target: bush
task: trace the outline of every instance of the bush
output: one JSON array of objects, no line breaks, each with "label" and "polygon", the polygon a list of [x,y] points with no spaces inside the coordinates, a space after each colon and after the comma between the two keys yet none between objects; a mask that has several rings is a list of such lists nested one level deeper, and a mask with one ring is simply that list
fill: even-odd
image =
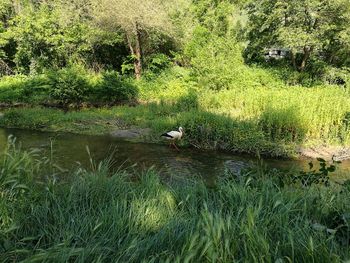
[{"label": "bush", "polygon": [[74,104],[79,104],[84,101],[89,90],[89,84],[87,80],[85,72],[81,68],[70,67],[66,68],[60,70],[56,72],[49,72],[50,95],[51,97],[58,102],[63,105]]},{"label": "bush", "polygon": [[149,58],[148,64],[148,68],[153,72],[155,73],[159,73],[163,70],[169,67],[171,64],[170,58],[164,54],[155,54]]},{"label": "bush", "polygon": [[105,102],[118,103],[131,101],[136,99],[138,95],[138,89],[133,85],[129,82],[123,79],[117,72],[113,71],[107,71],[103,73],[102,80],[98,85],[95,91],[95,100]]},{"label": "bush", "polygon": [[29,78],[23,75],[16,75],[12,76],[6,76],[0,79],[0,102],[10,103],[13,102],[18,102],[22,101],[22,92],[25,86],[25,84],[28,80]]},{"label": "bush", "polygon": [[340,69],[336,68],[329,68],[324,72],[323,77],[324,82],[333,85],[342,85],[346,87],[349,87],[350,85],[350,68],[344,68]]},{"label": "bush", "polygon": [[188,94],[185,95],[180,97],[176,103],[176,108],[177,106],[178,111],[188,111],[193,109],[197,109],[199,108],[198,95],[194,90],[189,90]]},{"label": "bush", "polygon": [[35,77],[30,77],[24,86],[21,94],[22,94],[23,101],[30,103],[41,102],[49,99],[50,83],[47,75],[43,74],[44,75],[33,76]]},{"label": "bush", "polygon": [[232,85],[241,82],[244,73],[243,60],[240,56],[240,45],[228,41],[224,38],[215,38],[213,37],[210,42],[206,43],[203,45],[199,45],[198,50],[194,57],[191,58],[191,62],[193,69],[193,74],[197,81],[200,87],[205,87],[214,90],[230,89]]},{"label": "bush", "polygon": [[191,67],[191,73],[193,78],[197,83],[198,87],[205,88],[216,91],[239,88],[263,86],[266,87],[279,87],[285,84],[270,71],[256,66],[249,67],[245,64],[242,55],[242,48],[241,44],[233,41],[228,37],[219,37],[213,36],[201,28],[197,28],[194,33],[195,37],[185,48],[185,57],[190,61]]},{"label": "bush", "polygon": [[14,75],[1,78],[0,83],[0,102],[10,103],[21,102],[29,102],[33,104],[39,101],[43,100],[48,99],[48,80],[47,76],[43,75],[32,76],[18,75]]}]

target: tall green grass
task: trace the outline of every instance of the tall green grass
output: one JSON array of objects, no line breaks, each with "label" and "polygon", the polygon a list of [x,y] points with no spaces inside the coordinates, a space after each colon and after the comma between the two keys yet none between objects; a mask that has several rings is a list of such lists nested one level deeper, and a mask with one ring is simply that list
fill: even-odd
[{"label": "tall green grass", "polygon": [[234,119],[243,120],[251,120],[257,124],[261,129],[267,135],[273,140],[280,140],[300,142],[318,140],[328,143],[349,144],[349,134],[347,117],[350,111],[350,96],[348,92],[342,88],[335,86],[331,86],[307,88],[295,86],[297,87],[281,88],[274,89],[261,87],[253,88],[244,88],[237,90],[230,90],[217,93],[210,92],[200,97],[202,107],[208,111],[223,115],[228,115]]},{"label": "tall green grass", "polygon": [[[295,154],[299,147],[324,145],[329,146],[350,146],[350,94],[345,87],[328,85],[307,87],[285,85],[281,79],[277,77],[277,73],[262,68],[240,65],[242,76],[232,76],[233,79],[240,78],[238,83],[225,82],[228,86],[224,89],[214,90],[202,85],[192,70],[180,67],[172,67],[158,74],[146,74],[141,81],[128,81],[131,87],[137,86],[139,91],[139,104],[135,107],[123,106],[111,108],[85,109],[79,112],[71,112],[64,114],[57,110],[50,110],[37,108],[31,109],[21,109],[5,111],[5,116],[0,121],[1,126],[65,131],[83,133],[104,133],[116,128],[126,128],[132,126],[152,128],[154,134],[146,140],[158,142],[160,134],[167,130],[182,126],[186,130],[185,144],[191,144],[201,148],[218,148],[231,151],[251,153],[259,152],[265,154],[277,156],[286,156]],[[113,95],[104,92],[110,88],[109,92],[113,93],[113,88],[106,82],[106,87],[99,91],[106,99]],[[96,74],[91,76],[90,82],[96,86],[100,82],[101,75]],[[107,123],[123,123],[123,127],[110,125]],[[16,89],[6,88],[8,90],[17,94]],[[0,101],[2,96],[8,96],[6,92],[0,94]],[[10,87],[6,80],[3,87]],[[12,81],[18,84],[15,77]],[[25,85],[29,80],[19,86]]]},{"label": "tall green grass", "polygon": [[[234,83],[227,88],[219,90],[211,90],[206,87],[202,87],[190,73],[182,68],[173,68],[150,80],[144,80],[139,83],[141,96],[145,102],[154,102],[158,103],[157,111],[152,103],[147,111],[154,113],[153,120],[144,116],[145,111],[144,105],[125,113],[128,119],[143,123],[144,117],[157,126],[159,122],[169,123],[168,127],[162,127],[167,129],[174,128],[170,125],[187,125],[186,116],[190,115],[192,119],[202,119],[204,126],[209,125],[206,130],[215,131],[211,134],[212,142],[221,137],[234,136],[235,131],[226,127],[232,123],[240,123],[244,126],[249,122],[251,132],[246,131],[252,141],[256,141],[255,131],[262,133],[267,142],[278,145],[288,144],[293,145],[349,145],[350,141],[349,119],[350,105],[350,95],[347,89],[341,86],[324,85],[308,87],[298,86],[288,86],[278,77],[277,73],[255,67],[241,66],[243,72],[237,73],[242,78],[240,84]],[[227,124],[222,126],[214,126],[220,123],[220,119],[226,119]],[[174,106],[165,108],[165,104]],[[201,123],[196,123],[200,130]],[[211,121],[217,117],[218,121]],[[221,129],[221,133],[214,132]],[[197,137],[202,135],[196,133]],[[203,115],[208,116],[203,119]]]},{"label": "tall green grass", "polygon": [[82,134],[102,134],[111,130],[110,122],[115,122],[114,116],[113,114],[102,109],[95,109],[65,112],[62,110],[34,107],[33,108],[11,109],[5,111],[4,117],[0,118],[0,126],[14,128],[31,129],[64,132],[70,132]]},{"label": "tall green grass", "polygon": [[[6,178],[13,183],[0,183],[0,208],[2,212],[0,222],[0,261],[5,262],[206,262],[342,262],[350,258],[349,235],[350,188],[337,186],[328,187],[316,186],[305,188],[295,185],[281,184],[276,181],[276,171],[269,171],[262,169],[253,169],[239,177],[229,174],[217,175],[216,187],[207,187],[201,179],[187,178],[165,181],[152,169],[141,173],[132,173],[125,171],[112,172],[107,161],[90,169],[80,169],[69,172],[71,176],[69,182],[58,181],[54,169],[47,169],[48,162],[35,160],[30,154],[10,148],[2,158],[0,179]],[[12,187],[14,182],[20,182],[24,187],[19,191]]]}]

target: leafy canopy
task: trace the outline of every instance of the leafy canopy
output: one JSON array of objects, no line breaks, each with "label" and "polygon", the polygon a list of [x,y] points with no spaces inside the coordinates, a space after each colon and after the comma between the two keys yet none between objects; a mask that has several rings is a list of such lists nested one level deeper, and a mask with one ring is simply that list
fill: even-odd
[{"label": "leafy canopy", "polygon": [[249,19],[248,25],[247,36],[249,43],[248,48],[250,57],[258,57],[262,55],[265,48],[278,47],[290,48],[292,54],[297,53],[301,54],[301,65],[299,65],[299,69],[303,70],[306,62],[313,56],[317,54],[320,59],[321,53],[326,61],[332,63],[331,58],[337,55],[336,46],[338,50],[348,48],[350,16],[350,6],[347,0],[269,0],[262,0],[260,1],[250,1],[246,8]]}]

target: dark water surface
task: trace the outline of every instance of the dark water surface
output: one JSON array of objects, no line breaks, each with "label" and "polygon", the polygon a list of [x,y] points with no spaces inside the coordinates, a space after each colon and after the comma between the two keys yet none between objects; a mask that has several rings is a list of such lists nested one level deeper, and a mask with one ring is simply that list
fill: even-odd
[{"label": "dark water surface", "polygon": [[[78,135],[66,133],[54,133],[15,129],[6,129],[0,128],[0,151],[4,150],[7,143],[8,136],[13,135],[16,139],[17,143],[21,144],[22,149],[28,149],[35,148],[40,150],[41,154],[47,156],[52,153],[54,157],[54,162],[66,169],[77,167],[79,165],[87,166],[90,164],[89,160],[89,156],[86,148],[88,147],[94,160],[97,162],[105,159],[113,153],[113,160],[116,167],[122,166],[126,168],[134,164],[141,169],[146,169],[153,166],[163,174],[167,173],[182,176],[189,176],[198,175],[209,181],[224,171],[228,163],[231,168],[239,167],[256,163],[257,159],[251,156],[243,155],[236,155],[212,151],[202,151],[195,149],[182,149],[178,152],[170,148],[166,145],[162,145],[142,143],[135,143],[121,140],[108,136],[96,136]],[[266,159],[263,161],[269,166],[274,168],[290,170],[290,169],[303,170],[307,170],[309,159],[292,160]],[[333,178],[339,180],[350,179],[350,161],[344,161],[337,170]]]}]

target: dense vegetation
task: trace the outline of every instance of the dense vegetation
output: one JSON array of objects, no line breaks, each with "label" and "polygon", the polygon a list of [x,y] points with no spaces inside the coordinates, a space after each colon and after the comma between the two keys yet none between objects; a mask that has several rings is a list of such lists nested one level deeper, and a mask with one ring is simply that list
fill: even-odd
[{"label": "dense vegetation", "polygon": [[[185,128],[185,137],[181,144],[201,148],[215,148],[241,152],[283,156],[295,154],[300,146],[350,146],[350,5],[346,0],[71,0],[0,0],[0,108],[0,126],[100,134],[131,127],[152,128],[145,140],[158,142],[161,132],[181,126]],[[321,170],[297,173],[266,169],[262,166],[251,167],[240,174],[227,173],[213,176],[218,179],[214,185],[208,185],[199,178],[161,178],[157,171],[115,170],[109,161],[65,172],[54,164],[51,157],[41,158],[34,152],[21,151],[10,141],[6,150],[0,157],[0,262],[304,262],[343,262],[350,259],[350,189],[348,181],[341,185],[330,181],[328,175],[336,168],[319,158]]]},{"label": "dense vegetation", "polygon": [[[68,181],[57,180],[62,174],[49,159],[39,159],[34,152],[21,151],[10,142],[8,148],[1,158],[0,171],[0,262],[98,262],[286,262],[343,262],[350,258],[350,230],[349,226],[350,184],[339,185],[317,184],[318,180],[305,183],[300,176],[289,175],[275,170],[269,171],[259,166],[236,175],[227,173],[218,177],[215,187],[206,186],[201,179],[175,177],[168,181],[162,180],[155,171],[136,172],[130,169],[114,172],[108,161],[96,165],[92,163],[91,169],[79,169],[69,172]],[[310,178],[310,174],[303,174],[303,178]]]},{"label": "dense vegetation", "polygon": [[[278,1],[228,0],[175,0],[169,1],[151,0],[137,1],[115,0],[102,0],[69,1],[61,0],[37,1],[18,1],[7,0],[0,2],[0,75],[0,104],[7,106],[18,104],[37,107],[33,109],[13,109],[5,112],[5,117],[0,120],[0,125],[5,126],[54,130],[58,128],[76,133],[83,130],[73,128],[81,115],[87,127],[97,119],[100,129],[94,131],[108,131],[103,120],[121,119],[124,126],[134,125],[153,128],[152,140],[156,140],[157,134],[180,125],[186,129],[186,143],[202,147],[217,148],[252,153],[261,152],[274,155],[287,155],[294,152],[297,146],[324,145],[350,145],[350,95],[348,90],[350,81],[349,57],[350,51],[350,8],[347,0]],[[60,112],[39,108],[48,106],[69,109],[85,109],[64,116]],[[122,105],[124,106],[95,110],[91,106],[100,107]]]}]

